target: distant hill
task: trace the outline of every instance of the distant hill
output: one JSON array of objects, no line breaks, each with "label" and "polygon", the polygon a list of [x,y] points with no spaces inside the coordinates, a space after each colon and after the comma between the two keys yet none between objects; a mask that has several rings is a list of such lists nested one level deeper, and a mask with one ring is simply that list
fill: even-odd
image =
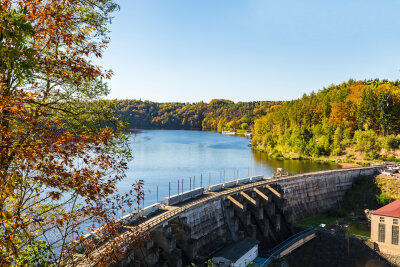
[{"label": "distant hill", "polygon": [[207,103],[203,102],[195,103],[158,103],[149,101],[133,100],[119,100],[117,106],[117,116],[128,122],[128,128],[165,129],[197,129],[212,130],[221,132],[223,127],[231,129],[251,129],[255,120],[266,114],[266,112],[271,106],[280,102],[263,101],[249,102],[241,102],[235,103],[229,100],[219,99],[215,99]]},{"label": "distant hill", "polygon": [[300,99],[271,106],[265,115],[255,121],[252,142],[253,146],[266,151],[273,155],[289,157],[319,157],[324,156],[341,159],[373,159],[379,158],[393,160],[399,157],[400,133],[400,81],[393,82],[376,80],[362,81],[348,80],[350,81],[337,85],[332,85],[315,93],[305,95]]}]

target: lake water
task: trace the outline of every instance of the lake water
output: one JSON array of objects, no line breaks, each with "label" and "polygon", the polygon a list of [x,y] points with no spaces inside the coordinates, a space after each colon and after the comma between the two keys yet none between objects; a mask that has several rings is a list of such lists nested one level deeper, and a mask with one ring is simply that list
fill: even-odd
[{"label": "lake water", "polygon": [[238,174],[239,178],[247,177],[252,174],[253,176],[262,174],[267,177],[271,176],[278,168],[283,168],[285,172],[294,173],[340,168],[336,164],[323,163],[306,160],[277,160],[268,158],[266,153],[252,150],[249,146],[249,139],[243,137],[222,135],[214,132],[175,130],[143,130],[131,135],[131,144],[134,158],[128,165],[127,178],[118,185],[120,191],[125,192],[130,189],[130,185],[139,179],[144,180],[145,188],[145,206],[153,204],[157,201],[157,185],[158,187],[158,200],[160,201],[167,197],[170,191],[171,196],[178,193],[178,180],[183,182],[184,191],[189,190],[191,181],[191,188],[213,184],[217,184],[224,180],[224,172],[226,181],[233,180]]}]

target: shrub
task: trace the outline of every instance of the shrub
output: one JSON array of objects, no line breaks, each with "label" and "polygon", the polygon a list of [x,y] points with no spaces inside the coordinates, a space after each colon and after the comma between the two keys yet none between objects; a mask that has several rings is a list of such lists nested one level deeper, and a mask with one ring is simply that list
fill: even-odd
[{"label": "shrub", "polygon": [[384,206],[394,201],[395,199],[384,193],[379,194],[381,195],[376,195],[378,204],[382,206]]},{"label": "shrub", "polygon": [[389,135],[384,138],[383,143],[384,148],[389,149],[395,149],[399,148],[400,144],[400,137],[398,136],[393,135]]},{"label": "shrub", "polygon": [[357,132],[356,130],[354,137],[354,141],[356,145],[356,150],[361,151],[368,152],[366,153],[370,152],[370,156],[372,156],[376,153],[379,148],[378,137],[375,131],[371,130],[363,131],[358,130]]}]

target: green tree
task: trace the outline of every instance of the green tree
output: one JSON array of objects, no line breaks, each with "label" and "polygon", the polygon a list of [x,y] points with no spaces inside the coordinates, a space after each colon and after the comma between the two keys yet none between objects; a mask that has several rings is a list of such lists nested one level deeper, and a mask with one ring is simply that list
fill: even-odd
[{"label": "green tree", "polygon": [[357,112],[358,120],[358,128],[361,129],[372,129],[377,130],[377,100],[377,96],[373,89],[367,87],[363,92],[361,99],[361,102]]},{"label": "green tree", "polygon": [[389,92],[382,92],[379,94],[378,105],[379,117],[379,121],[381,132],[385,135],[389,134],[388,133],[389,127],[391,124],[391,117],[393,106],[393,98],[391,93]]}]

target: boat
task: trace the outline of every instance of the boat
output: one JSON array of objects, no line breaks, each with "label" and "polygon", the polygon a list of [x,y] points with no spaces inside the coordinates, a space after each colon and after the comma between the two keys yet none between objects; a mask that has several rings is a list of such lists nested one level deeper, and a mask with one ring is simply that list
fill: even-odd
[{"label": "boat", "polygon": [[236,132],[230,131],[222,131],[222,134],[228,135],[232,135],[232,136],[236,135]]}]

